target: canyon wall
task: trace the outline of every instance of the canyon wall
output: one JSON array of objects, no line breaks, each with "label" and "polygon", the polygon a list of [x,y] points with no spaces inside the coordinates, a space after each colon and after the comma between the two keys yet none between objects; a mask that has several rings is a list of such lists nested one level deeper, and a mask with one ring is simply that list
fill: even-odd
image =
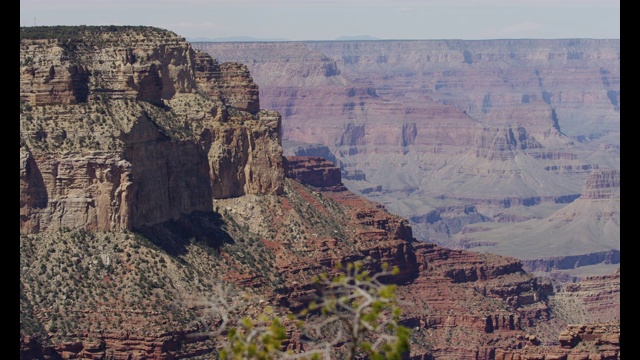
[{"label": "canyon wall", "polygon": [[[262,104],[280,112],[283,117],[283,142],[285,154],[330,156],[341,168],[344,184],[353,191],[385,205],[390,211],[410,219],[417,239],[454,247],[459,241],[455,238],[466,226],[482,222],[486,228],[496,228],[508,223],[545,218],[579,197],[590,174],[594,171],[620,169],[620,40],[567,39],[562,40],[497,40],[475,41],[450,40],[380,41],[332,41],[253,43],[193,43],[195,47],[219,59],[238,61],[247,65],[260,88]],[[514,245],[512,255],[526,255],[529,249]],[[583,255],[581,248],[574,248],[570,255]],[[504,236],[518,237],[518,232]],[[472,231],[480,231],[479,223]]]},{"label": "canyon wall", "polygon": [[[553,304],[571,304],[571,296],[554,302],[559,293],[551,281],[528,274],[518,258],[445,247],[416,240],[408,220],[346,189],[340,169],[318,157],[283,157],[280,113],[259,109],[264,105],[246,65],[222,62],[196,50],[174,33],[150,27],[101,27],[21,28],[20,151],[20,357],[51,359],[83,358],[180,359],[216,356],[225,340],[216,334],[227,314],[233,326],[246,316],[257,322],[268,308],[287,326],[288,348],[299,351],[304,341],[286,315],[306,304],[317,289],[312,279],[323,273],[335,275],[335,264],[359,261],[372,273],[389,264],[400,269],[393,281],[403,310],[402,323],[411,329],[411,359],[458,359],[533,358],[543,359],[620,358],[615,328],[592,324],[573,326],[557,315]],[[603,295],[587,304],[592,311],[615,307],[615,287],[607,297],[595,278],[591,287],[565,289],[582,300],[591,290]],[[515,148],[540,146],[522,131],[517,129],[507,146]],[[365,129],[352,125],[342,141],[357,150]],[[416,141],[417,127],[406,125],[402,141],[409,146]],[[595,180],[592,198],[609,194],[603,181]],[[338,68],[329,64],[314,69],[328,77],[338,76]]]},{"label": "canyon wall", "polygon": [[[243,316],[258,317],[267,305],[284,312],[300,308],[315,290],[313,279],[318,273],[335,271],[335,264],[360,260],[369,271],[379,271],[383,262],[398,267],[401,271],[392,280],[398,285],[396,293],[403,312],[401,323],[411,329],[411,359],[418,359],[583,359],[619,359],[619,326],[602,322],[616,305],[615,284],[610,282],[608,295],[594,278],[589,287],[577,285],[557,290],[548,279],[537,278],[525,272],[517,259],[492,254],[449,249],[415,240],[406,220],[387,212],[383,206],[360,197],[340,185],[340,179],[325,175],[326,182],[319,181],[318,173],[332,174],[339,170],[316,158],[295,157],[285,160],[287,173],[294,178],[285,179],[282,195],[252,195],[214,200],[214,212],[225,227],[209,226],[189,240],[195,225],[217,220],[204,214],[157,226],[146,239],[133,232],[87,232],[81,229],[38,233],[21,237],[21,272],[25,318],[38,324],[52,336],[49,345],[43,347],[43,337],[26,330],[21,333],[21,351],[24,356],[56,355],[63,358],[136,357],[143,359],[188,358],[213,354],[221,345],[208,336],[220,323],[215,308],[218,297],[232,295],[219,292],[226,283],[245,291],[248,307],[236,309]],[[574,325],[566,321],[579,319],[574,299],[588,300],[589,310],[602,315]],[[230,242],[211,250],[214,240],[227,236]],[[51,290],[47,276],[55,277],[60,286]],[[49,258],[44,268],[38,260]]]},{"label": "canyon wall", "polygon": [[[598,268],[609,269],[620,263],[620,171],[613,170],[596,170],[587,178],[580,197],[546,217],[518,222],[512,222],[499,227],[492,227],[479,223],[468,226],[452,238],[458,240],[457,247],[491,252],[508,256],[517,256],[522,259],[525,270],[533,272],[564,272],[586,266],[593,267],[595,274],[602,274]],[[527,253],[518,255],[524,248]],[[519,234],[516,238],[512,234]]]},{"label": "canyon wall", "polygon": [[196,211],[210,211],[213,199],[253,193],[281,193],[284,174],[281,157],[281,118],[277,112],[260,111],[256,85],[243,64],[219,63],[204,53],[197,53],[183,38],[160,29],[130,30],[98,33],[87,32],[82,39],[26,39],[21,41],[20,96],[21,100],[20,199],[22,234],[49,229],[82,227],[93,230],[129,229],[163,222]]}]

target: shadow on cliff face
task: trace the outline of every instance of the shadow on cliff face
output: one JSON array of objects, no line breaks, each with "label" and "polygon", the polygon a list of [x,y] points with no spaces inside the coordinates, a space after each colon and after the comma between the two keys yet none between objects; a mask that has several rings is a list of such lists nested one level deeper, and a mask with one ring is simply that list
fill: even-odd
[{"label": "shadow on cliff face", "polygon": [[[47,207],[48,203],[48,195],[45,182],[39,167],[34,158],[30,154],[25,165],[25,175],[20,178],[24,178],[27,185],[26,194],[27,201],[31,202],[31,207],[38,209],[43,209]],[[21,198],[21,207],[23,206]]]},{"label": "shadow on cliff face", "polygon": [[195,211],[188,215],[182,215],[178,220],[171,220],[161,223],[149,226],[142,226],[133,230],[135,232],[143,236],[170,255],[177,256],[186,254],[188,245],[194,243],[211,248],[217,252],[222,245],[227,244],[234,243],[233,239],[225,230],[225,222],[220,214],[213,212],[207,212]]}]

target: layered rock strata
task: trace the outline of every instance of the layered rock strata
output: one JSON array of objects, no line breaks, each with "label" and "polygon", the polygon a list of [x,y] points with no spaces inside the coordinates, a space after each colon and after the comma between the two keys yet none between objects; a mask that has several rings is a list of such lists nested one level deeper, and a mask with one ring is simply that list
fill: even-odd
[{"label": "layered rock strata", "polygon": [[554,304],[555,311],[559,316],[563,317],[570,323],[596,323],[619,322],[622,316],[621,311],[620,272],[618,267],[618,271],[612,274],[581,278],[577,281],[561,285],[556,292],[554,299],[555,305]]},{"label": "layered rock strata", "polygon": [[[395,279],[403,312],[402,323],[412,329],[412,358],[462,358],[492,359],[499,354],[545,354],[550,360],[560,347],[554,345],[560,330],[548,300],[554,295],[551,284],[526,274],[517,259],[445,248],[415,241],[406,220],[386,212],[383,206],[364,199],[344,189],[337,190],[332,180],[310,186],[286,178],[282,195],[255,195],[213,200],[215,218],[204,214],[157,226],[146,239],[135,233],[97,233],[69,230],[25,236],[21,239],[22,278],[33,309],[33,319],[42,323],[47,332],[57,336],[45,350],[30,334],[23,335],[23,354],[48,353],[67,358],[121,357],[134,356],[142,359],[187,358],[214,353],[220,345],[206,334],[220,324],[207,304],[214,304],[220,283],[231,283],[260,300],[241,311],[245,316],[258,316],[266,303],[284,312],[299,308],[315,290],[311,279],[321,271],[331,272],[336,263],[360,260],[372,271],[379,270],[382,263],[396,265],[402,270]],[[298,162],[296,177],[314,179],[303,174],[304,169],[314,174],[318,159],[291,158]],[[48,288],[47,276],[54,276],[65,286],[51,291],[53,298],[41,290]],[[588,357],[603,354],[597,348],[571,350]],[[46,254],[52,266],[37,265]],[[60,291],[66,293],[70,301],[59,303]],[[213,245],[226,237],[225,243]],[[122,331],[123,323],[129,331]]]},{"label": "layered rock strata", "polygon": [[332,188],[337,187],[341,190],[345,190],[341,180],[341,173],[339,168],[336,168],[334,164],[323,158],[315,157],[294,156],[285,158],[285,172],[287,177],[294,179],[301,183],[317,187],[328,188]]},{"label": "layered rock strata", "polygon": [[[458,246],[476,251],[488,251],[509,256],[517,256],[519,248],[525,247],[529,250],[527,254],[519,255],[526,271],[551,273],[562,271],[567,275],[573,271],[580,274],[580,269],[605,267],[620,263],[620,172],[616,170],[596,170],[586,180],[580,197],[547,217],[509,224],[502,227],[493,227],[480,224],[467,225],[464,230],[454,237],[459,241]],[[513,234],[519,234],[516,238]]]},{"label": "layered rock strata", "polygon": [[246,65],[238,63],[226,63],[220,64],[209,55],[200,51],[196,51],[195,57],[196,63],[195,69],[196,73],[196,80],[200,88],[213,98],[221,98],[223,102],[241,110],[254,114],[260,110],[259,95],[258,85],[254,83]]},{"label": "layered rock strata", "polygon": [[[538,346],[537,353],[555,353],[554,343],[565,324],[553,315],[550,298],[554,296],[552,284],[527,274],[518,259],[446,248],[416,241],[407,220],[389,213],[384,206],[360,197],[342,187],[338,169],[318,158],[282,158],[279,113],[253,110],[252,89],[242,66],[230,66],[232,76],[216,68],[217,62],[195,53],[177,35],[153,28],[118,27],[78,28],[80,38],[38,39],[42,34],[62,36],[61,29],[29,29],[21,39],[21,74],[40,73],[37,66],[79,64],[90,73],[87,97],[70,98],[68,88],[21,78],[20,210],[21,214],[20,259],[21,358],[85,358],[178,359],[216,356],[224,340],[216,336],[225,314],[233,317],[229,327],[245,316],[257,319],[268,306],[281,317],[305,304],[315,289],[312,279],[320,273],[335,271],[334,264],[360,260],[368,270],[379,271],[384,263],[400,267],[396,282],[404,313],[402,323],[412,328],[412,358],[459,358],[492,359],[502,350],[515,354],[529,346]],[[162,56],[176,53],[164,43],[176,45],[187,59]],[[216,74],[240,83],[215,85]],[[586,356],[602,356],[602,350],[578,349]],[[303,343],[290,329],[293,350]],[[134,74],[119,73],[119,63]],[[199,87],[209,77],[207,89]]]},{"label": "layered rock strata", "polygon": [[[245,63],[260,86],[262,103],[282,113],[285,144],[294,144],[295,148],[285,149],[296,155],[326,156],[340,165],[344,183],[349,189],[385,205],[390,211],[410,219],[417,239],[455,247],[455,236],[471,223],[493,223],[482,225],[494,228],[510,222],[545,218],[580,196],[587,177],[593,172],[619,169],[620,116],[620,40],[566,39],[562,40],[412,41],[368,41],[249,43],[194,43],[195,47],[218,58]],[[518,256],[530,253],[526,246],[513,244],[512,249]],[[303,142],[314,146],[300,146]]]},{"label": "layered rock strata", "polygon": [[[584,348],[565,350],[558,344],[562,323],[579,319],[588,325],[619,318],[610,316],[620,307],[604,300],[598,304],[604,307],[610,306],[610,312],[599,317],[581,318],[564,316],[570,302],[563,291],[557,293],[551,280],[532,277],[524,271],[520,260],[490,254],[448,249],[432,244],[416,242],[406,224],[394,225],[380,205],[375,205],[346,191],[336,191],[333,178],[322,184],[317,178],[318,168],[327,171],[327,163],[314,157],[291,156],[286,159],[295,164],[296,172],[289,171],[288,176],[298,179],[329,198],[358,210],[345,218],[358,236],[356,241],[370,244],[362,249],[377,244],[374,252],[366,251],[363,255],[398,265],[402,270],[398,292],[403,311],[403,324],[413,329],[412,358],[419,359],[427,354],[437,359],[490,359],[501,356],[505,359],[526,358],[552,359],[572,356],[576,359],[602,355],[613,360],[619,353],[619,344],[609,344],[601,353],[592,343]],[[395,256],[386,258],[381,255],[390,251],[385,249],[390,231],[399,239],[406,239],[412,245],[397,254],[404,254],[400,260]],[[313,242],[319,251],[326,245],[335,253],[343,250],[335,240],[330,242]],[[608,288],[615,293],[603,292],[598,297],[615,301],[616,283]],[[458,339],[463,338],[474,343],[473,347],[461,346]],[[374,227],[377,231],[360,231],[362,225]],[[296,281],[295,289],[305,289],[303,285]],[[321,210],[321,204],[316,201],[309,201]],[[495,308],[487,302],[504,304]],[[307,292],[302,291],[298,294],[302,299]],[[334,260],[321,262],[335,264]]]},{"label": "layered rock strata", "polygon": [[281,157],[281,119],[279,113],[259,110],[258,91],[245,66],[238,64],[218,63],[205,54],[197,54],[183,38],[160,29],[119,28],[113,31],[81,30],[80,39],[32,39],[26,35],[21,41],[21,114],[20,189],[21,233],[32,233],[48,229],[83,227],[92,230],[119,230],[151,225],[197,211],[210,211],[213,199],[254,193],[282,192],[283,167]]}]

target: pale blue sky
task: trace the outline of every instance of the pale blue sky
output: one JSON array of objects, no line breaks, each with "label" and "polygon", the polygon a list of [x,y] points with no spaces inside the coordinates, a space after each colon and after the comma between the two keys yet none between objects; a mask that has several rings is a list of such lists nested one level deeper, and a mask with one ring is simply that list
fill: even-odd
[{"label": "pale blue sky", "polygon": [[255,38],[279,38],[291,40],[332,40],[342,36],[355,36],[366,35],[382,39],[465,39],[469,40],[507,38],[620,38],[620,0],[323,0],[67,0],[20,0],[20,26],[46,25],[146,25],[165,28],[189,39],[245,36]]}]

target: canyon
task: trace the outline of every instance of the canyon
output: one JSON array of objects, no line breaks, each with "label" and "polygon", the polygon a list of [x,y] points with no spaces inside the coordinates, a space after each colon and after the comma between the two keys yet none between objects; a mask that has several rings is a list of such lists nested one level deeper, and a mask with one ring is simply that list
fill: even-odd
[{"label": "canyon", "polygon": [[[300,308],[314,291],[313,277],[334,272],[336,264],[360,261],[373,273],[389,264],[400,269],[392,280],[402,307],[401,323],[411,329],[411,359],[620,359],[620,271],[567,284],[531,274],[517,257],[452,248],[416,239],[409,220],[350,190],[339,161],[315,156],[287,156],[283,149],[285,129],[281,113],[265,109],[261,87],[246,64],[224,61],[198,50],[175,33],[151,27],[111,26],[107,27],[21,27],[20,64],[20,359],[216,359],[223,340],[210,334],[222,324],[216,306],[223,298],[236,306],[233,323],[245,316],[256,320],[269,305],[287,326],[288,349],[302,351],[302,338],[286,315]],[[614,171],[591,177],[578,201],[608,200],[616,192]],[[352,128],[353,137],[363,130]],[[520,141],[535,144],[525,136]],[[338,71],[330,66],[323,71]]]},{"label": "canyon", "polygon": [[[303,42],[223,43],[201,42],[192,45],[222,61],[236,61],[246,64],[260,89],[261,104],[283,115],[283,143],[285,155],[323,156],[340,166],[345,185],[352,191],[383,204],[392,212],[409,219],[417,239],[449,247],[494,252],[522,258],[528,271],[564,271],[581,266],[580,274],[601,275],[612,272],[612,264],[619,264],[620,74],[620,40],[578,39],[548,40],[466,40],[315,41]],[[587,201],[584,196],[590,177],[613,172],[607,187],[612,188],[606,209],[600,208],[605,199]],[[568,222],[568,212],[574,213],[573,228],[561,226],[558,217]],[[538,226],[552,221],[556,226]]]}]

